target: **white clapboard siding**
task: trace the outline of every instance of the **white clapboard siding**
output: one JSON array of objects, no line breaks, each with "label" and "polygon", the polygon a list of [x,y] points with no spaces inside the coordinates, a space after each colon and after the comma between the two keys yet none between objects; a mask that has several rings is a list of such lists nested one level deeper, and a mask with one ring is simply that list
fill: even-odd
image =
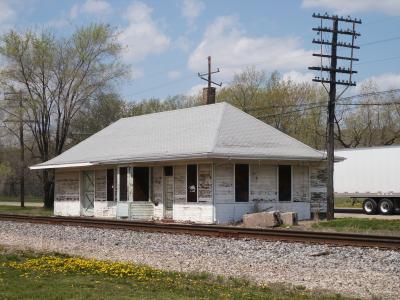
[{"label": "white clapboard siding", "polygon": [[293,182],[292,187],[293,185],[292,197],[294,202],[308,202],[310,201],[309,196],[309,184],[310,186],[309,177],[309,167],[307,166],[294,166],[292,167],[293,177]]},{"label": "white clapboard siding", "polygon": [[234,166],[233,164],[216,164],[215,167],[215,203],[234,203],[234,178],[233,174]]},{"label": "white clapboard siding", "polygon": [[80,174],[79,171],[56,171],[55,178],[55,193],[54,210],[54,214],[58,216],[80,216],[80,202],[79,179]]},{"label": "white clapboard siding", "polygon": [[209,204],[189,203],[185,204],[174,204],[173,216],[174,220],[181,221],[188,221],[202,223],[213,223],[213,205]]},{"label": "white clapboard siding", "polygon": [[103,170],[96,170],[95,173],[95,202],[98,201],[106,201],[107,199],[107,170],[105,169]]},{"label": "white clapboard siding", "polygon": [[271,165],[263,165],[255,164],[250,166],[250,200],[253,201],[255,200],[260,201],[277,201],[277,166]]},{"label": "white clapboard siding", "polygon": [[311,212],[319,213],[322,212],[326,212],[327,208],[326,196],[327,194],[326,184],[327,180],[327,170],[325,165],[318,166],[310,166],[310,192]]},{"label": "white clapboard siding", "polygon": [[179,165],[174,167],[174,205],[178,203],[186,203],[186,165]]},{"label": "white clapboard siding", "polygon": [[78,201],[74,201],[64,200],[62,201],[55,201],[54,204],[54,215],[57,216],[80,216],[80,202]]},{"label": "white clapboard siding", "polygon": [[55,177],[55,201],[79,201],[80,197],[79,196],[79,178],[80,174],[79,171],[65,171],[61,172],[56,172]]},{"label": "white clapboard siding", "polygon": [[116,212],[117,202],[109,201],[95,201],[94,204],[94,216],[100,218],[116,218]]}]

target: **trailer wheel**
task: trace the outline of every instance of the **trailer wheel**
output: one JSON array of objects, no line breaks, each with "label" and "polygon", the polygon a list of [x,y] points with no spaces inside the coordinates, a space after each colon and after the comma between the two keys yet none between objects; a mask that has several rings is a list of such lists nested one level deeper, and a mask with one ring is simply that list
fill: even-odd
[{"label": "trailer wheel", "polygon": [[390,215],[393,213],[394,209],[394,205],[392,200],[384,198],[385,199],[380,200],[379,205],[379,209],[381,213],[381,214],[386,215]]},{"label": "trailer wheel", "polygon": [[373,199],[368,198],[364,200],[363,205],[363,209],[364,213],[369,215],[376,214],[378,207],[377,202]]}]

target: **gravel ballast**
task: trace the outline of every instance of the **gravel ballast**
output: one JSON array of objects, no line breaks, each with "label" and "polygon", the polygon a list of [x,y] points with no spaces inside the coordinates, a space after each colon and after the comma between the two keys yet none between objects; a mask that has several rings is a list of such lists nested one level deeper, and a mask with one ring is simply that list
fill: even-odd
[{"label": "gravel ballast", "polygon": [[212,274],[245,278],[254,282],[286,283],[304,286],[309,289],[325,289],[349,296],[367,298],[398,299],[400,291],[400,252],[368,248],[344,247],[330,247],[322,245],[309,245],[298,243],[272,242],[256,240],[219,238],[141,232],[56,225],[20,223],[0,221],[0,245],[21,249],[29,249],[37,251],[51,251],[97,259],[129,261],[163,269],[188,272],[207,272]]}]

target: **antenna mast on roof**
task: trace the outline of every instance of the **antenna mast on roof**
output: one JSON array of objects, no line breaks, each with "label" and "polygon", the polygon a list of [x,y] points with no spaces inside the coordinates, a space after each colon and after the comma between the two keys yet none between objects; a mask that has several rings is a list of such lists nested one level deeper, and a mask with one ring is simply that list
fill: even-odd
[{"label": "antenna mast on roof", "polygon": [[[216,71],[211,71],[211,56],[208,56],[208,72],[203,74],[199,73],[198,72],[198,77],[208,82],[208,87],[203,89],[203,100],[205,99],[206,104],[211,104],[215,103],[215,100],[216,88],[211,86],[211,84],[214,84],[221,87],[222,83],[217,83],[213,81],[212,82],[211,76],[212,74],[219,73],[220,69],[218,67]],[[207,78],[203,77],[207,75]]]}]

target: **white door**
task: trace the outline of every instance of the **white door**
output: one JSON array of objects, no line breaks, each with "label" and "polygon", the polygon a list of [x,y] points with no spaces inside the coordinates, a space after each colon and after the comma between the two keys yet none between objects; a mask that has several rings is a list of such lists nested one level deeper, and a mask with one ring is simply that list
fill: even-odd
[{"label": "white door", "polygon": [[81,201],[81,215],[86,216],[94,216],[94,200],[95,196],[94,171],[83,171],[82,174],[82,189],[81,196],[82,194]]}]

